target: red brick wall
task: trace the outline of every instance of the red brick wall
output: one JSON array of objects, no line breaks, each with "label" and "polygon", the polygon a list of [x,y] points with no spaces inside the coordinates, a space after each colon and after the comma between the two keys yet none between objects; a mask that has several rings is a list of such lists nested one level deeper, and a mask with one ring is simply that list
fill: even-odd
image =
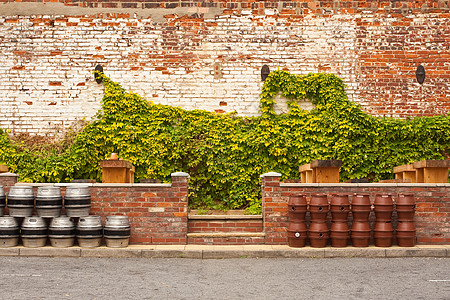
[{"label": "red brick wall", "polygon": [[[263,212],[266,237],[266,244],[287,244],[287,228],[289,220],[287,210],[287,205],[289,197],[292,193],[302,193],[306,195],[308,202],[312,194],[327,194],[330,198],[332,194],[346,194],[350,195],[350,202],[354,194],[369,194],[373,203],[376,194],[391,194],[395,203],[399,193],[411,193],[415,195],[416,204],[415,223],[418,244],[450,244],[450,184],[382,184],[378,183],[364,184],[310,184],[280,183],[280,175],[276,173],[269,173],[264,175],[262,189]],[[374,215],[372,211],[371,216],[371,227],[373,230]],[[394,211],[393,218],[393,226],[396,227],[396,215]],[[351,222],[351,216],[348,221]]]},{"label": "red brick wall", "polygon": [[[0,36],[4,37],[0,67],[6,72],[0,72],[0,109],[5,116],[0,122],[0,127],[17,131],[42,134],[57,129],[66,128],[80,119],[93,117],[99,108],[103,90],[93,79],[92,73],[96,64],[102,64],[106,74],[129,90],[135,92],[156,103],[180,106],[187,109],[203,109],[220,112],[232,112],[252,116],[257,115],[261,85],[260,73],[262,65],[267,64],[271,70],[285,69],[297,74],[316,72],[334,73],[343,78],[350,100],[359,104],[368,113],[379,116],[410,117],[448,113],[450,109],[448,93],[450,86],[450,2],[442,0],[402,1],[347,1],[343,0],[323,1],[130,1],[71,1],[61,0],[57,3],[36,1],[35,12],[29,12],[29,1],[0,0],[4,12],[0,18]],[[420,63],[425,67],[426,78],[422,86],[415,79],[415,70]]]}]

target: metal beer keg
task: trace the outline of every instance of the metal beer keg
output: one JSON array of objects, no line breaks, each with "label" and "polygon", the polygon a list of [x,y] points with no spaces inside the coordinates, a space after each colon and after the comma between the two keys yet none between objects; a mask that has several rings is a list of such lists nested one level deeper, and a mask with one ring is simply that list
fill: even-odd
[{"label": "metal beer keg", "polygon": [[14,217],[27,217],[32,216],[33,211],[34,207],[34,197],[33,188],[30,186],[12,186],[7,196],[7,206],[9,210],[9,214]]},{"label": "metal beer keg", "polygon": [[106,247],[127,247],[129,243],[130,233],[130,227],[129,220],[127,216],[107,216],[104,229],[104,235],[106,242]]},{"label": "metal beer keg", "polygon": [[64,204],[66,215],[70,217],[80,217],[89,216],[89,212],[91,207],[91,200],[90,191],[88,186],[67,186],[64,199]]},{"label": "metal beer keg", "polygon": [[38,187],[36,198],[36,209],[38,216],[43,217],[59,217],[61,213],[62,204],[62,200],[61,191],[59,187]]},{"label": "metal beer keg", "polygon": [[41,217],[31,216],[33,217],[25,217],[22,224],[21,229],[21,234],[22,242],[24,247],[42,247],[46,245],[48,234],[46,221]]},{"label": "metal beer keg", "polygon": [[90,248],[94,247],[98,247],[101,245],[101,241],[103,236],[103,230],[101,218],[100,216],[88,216],[84,217],[80,217],[77,226],[77,237],[78,243],[80,247],[86,247]]},{"label": "metal beer keg", "polygon": [[6,205],[6,196],[4,191],[3,186],[0,186],[0,216],[3,216],[4,214],[4,209]]},{"label": "metal beer keg", "polygon": [[52,247],[70,247],[74,245],[75,237],[76,234],[74,221],[71,217],[65,216],[61,216],[59,217],[53,218],[50,224],[49,229],[49,237]]},{"label": "metal beer keg", "polygon": [[18,245],[19,233],[19,226],[17,221],[14,217],[8,216],[3,216],[5,217],[0,217],[0,247],[13,247]]}]

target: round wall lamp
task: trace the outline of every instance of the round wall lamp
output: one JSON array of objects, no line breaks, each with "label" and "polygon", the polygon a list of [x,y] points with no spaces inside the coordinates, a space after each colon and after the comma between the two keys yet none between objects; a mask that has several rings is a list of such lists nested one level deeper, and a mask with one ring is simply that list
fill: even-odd
[{"label": "round wall lamp", "polygon": [[417,68],[416,73],[416,77],[417,81],[419,84],[423,84],[423,83],[425,79],[425,70],[423,66],[421,65],[420,64]]},{"label": "round wall lamp", "polygon": [[103,73],[103,67],[101,65],[97,65],[95,68],[94,77],[96,81],[98,84],[102,83],[102,79],[99,73]]}]

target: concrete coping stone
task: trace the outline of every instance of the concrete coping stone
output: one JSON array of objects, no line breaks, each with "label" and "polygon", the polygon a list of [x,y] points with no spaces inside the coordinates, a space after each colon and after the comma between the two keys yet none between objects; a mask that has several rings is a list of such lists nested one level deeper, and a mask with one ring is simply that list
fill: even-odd
[{"label": "concrete coping stone", "polygon": [[267,172],[269,173],[265,173],[259,176],[262,178],[267,177],[281,177],[281,173],[273,172]]},{"label": "concrete coping stone", "polygon": [[112,188],[121,187],[138,187],[161,188],[169,188],[173,185],[169,183],[29,183],[19,182],[14,185],[19,186],[27,186],[38,187],[45,186],[66,187],[70,187],[74,186],[77,187],[81,186],[96,187]]},{"label": "concrete coping stone", "polygon": [[285,183],[281,182],[279,187],[365,187],[369,188],[384,187],[450,187],[450,183]]},{"label": "concrete coping stone", "polygon": [[103,246],[95,248],[82,248],[77,246],[66,248],[57,248],[48,246],[37,248],[27,248],[22,246],[5,248],[0,248],[0,256],[21,256],[26,257],[30,256],[49,257],[101,257],[124,258],[187,258],[205,259],[242,258],[250,258],[254,257],[265,258],[334,258],[338,257],[351,258],[355,257],[376,258],[403,257],[450,257],[450,245],[419,245],[412,247],[400,247],[396,246],[383,248],[373,246],[361,248],[354,247],[334,248],[330,247],[320,248],[305,247],[299,248],[292,248],[287,245],[168,245],[130,245],[125,248],[110,248]]},{"label": "concrete coping stone", "polygon": [[14,173],[8,172],[4,172],[6,173],[0,173],[0,177],[19,177],[19,175]]},{"label": "concrete coping stone", "polygon": [[188,173],[182,172],[173,172],[175,173],[171,173],[171,177],[185,177],[190,178],[190,175]]}]

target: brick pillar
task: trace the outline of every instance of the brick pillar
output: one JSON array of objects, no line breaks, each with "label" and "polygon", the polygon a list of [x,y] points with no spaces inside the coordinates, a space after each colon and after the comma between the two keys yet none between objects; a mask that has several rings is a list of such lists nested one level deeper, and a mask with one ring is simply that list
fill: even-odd
[{"label": "brick pillar", "polygon": [[9,188],[10,186],[14,186],[17,182],[18,175],[14,173],[11,173],[7,172],[5,173],[0,173],[0,186],[3,186],[5,192],[9,192]]},{"label": "brick pillar", "polygon": [[172,185],[171,189],[172,195],[172,207],[164,209],[166,213],[173,213],[173,222],[171,222],[170,226],[174,231],[170,232],[167,237],[165,243],[170,244],[187,244],[188,220],[187,216],[188,208],[188,193],[189,179],[190,177],[188,173],[180,172],[176,172],[171,174],[172,180]]},{"label": "brick pillar", "polygon": [[261,175],[262,181],[262,209],[264,222],[265,242],[267,244],[287,244],[287,230],[288,220],[287,203],[281,196],[280,181],[281,173],[270,172]]}]

